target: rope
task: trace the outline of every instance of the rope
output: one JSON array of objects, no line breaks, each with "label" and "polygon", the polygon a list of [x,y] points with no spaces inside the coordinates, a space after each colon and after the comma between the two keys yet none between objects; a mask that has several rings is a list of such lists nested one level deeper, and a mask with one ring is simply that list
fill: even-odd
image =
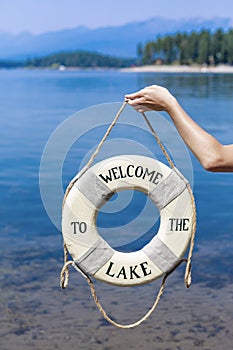
[{"label": "rope", "polygon": [[[187,261],[185,273],[185,277],[184,279],[186,287],[189,288],[191,284],[191,260],[195,242],[196,222],[196,210],[195,201],[190,184],[186,184],[191,200],[192,208],[192,225],[191,234],[190,247]],[[171,168],[174,170],[175,166],[173,162],[161,141],[155,131],[145,114],[144,112],[140,113],[142,114],[148,126],[157,142],[161,149]]]},{"label": "rope", "polygon": [[[124,325],[116,322],[110,318],[105,310],[102,306],[97,296],[93,282],[89,276],[76,265],[74,261],[68,261],[68,252],[65,242],[64,245],[64,264],[60,276],[60,285],[63,290],[68,286],[69,278],[69,266],[71,265],[84,276],[91,290],[91,293],[96,305],[101,313],[105,319],[113,325],[119,328],[124,329],[128,329],[133,328],[139,325],[147,319],[152,313],[156,308],[163,294],[167,278],[181,263],[186,262],[186,267],[184,281],[187,288],[189,288],[191,284],[191,262],[194,246],[196,226],[196,209],[195,202],[191,187],[189,184],[186,185],[190,195],[192,206],[193,218],[192,223],[192,227],[189,252],[187,259],[182,259],[168,272],[164,276],[162,281],[158,292],[154,302],[152,306],[148,312],[139,320],[134,323]],[[108,128],[105,134],[95,150],[89,161],[80,173],[78,177],[71,181],[65,193],[63,204],[64,205],[66,199],[72,187],[91,166],[93,162],[100,150],[103,144],[109,135],[116,123],[125,107],[127,103],[125,100],[124,102],[119,110],[110,126]],[[161,149],[171,168],[174,169],[175,165],[152,126],[145,114],[146,113],[141,113],[158,144]]]},{"label": "rope", "polygon": [[83,168],[78,177],[77,177],[71,181],[66,190],[63,201],[63,205],[64,207],[64,203],[70,191],[73,186],[85,173],[91,166],[93,162],[100,150],[105,141],[111,132],[116,123],[124,109],[127,103],[125,100],[122,105],[116,115],[114,119],[108,128],[106,132],[98,145],[95,150],[85,167]]},{"label": "rope", "polygon": [[196,222],[196,208],[195,201],[191,187],[188,183],[187,185],[187,188],[189,192],[191,200],[192,206],[192,216],[193,214],[192,227],[191,235],[190,246],[187,261],[184,280],[186,287],[189,288],[191,284],[191,261],[195,243]]},{"label": "rope", "polygon": [[69,278],[69,271],[68,266],[72,264],[74,262],[72,261],[68,261],[68,250],[65,243],[64,243],[63,247],[64,257],[64,264],[60,274],[60,286],[63,290],[64,289],[68,286]]},{"label": "rope", "polygon": [[173,169],[175,166],[172,160],[166,150],[164,146],[156,133],[151,124],[146,116],[144,112],[141,113],[145,120],[148,126],[151,131],[151,132],[156,140],[159,146],[167,160],[171,168]]},{"label": "rope", "polygon": [[91,294],[95,303],[103,317],[104,317],[106,321],[119,328],[124,329],[131,329],[136,327],[143,323],[153,312],[156,308],[163,294],[165,287],[166,281],[170,274],[180,265],[184,262],[187,262],[187,259],[181,259],[173,269],[166,273],[164,276],[158,292],[156,296],[155,300],[153,304],[149,310],[142,318],[135,322],[130,324],[122,324],[115,321],[110,317],[102,306],[96,293],[96,292],[93,281],[90,279],[91,278],[77,266],[74,261],[68,261],[65,263],[61,272],[61,288],[66,288],[68,284],[68,281],[67,276],[69,276],[69,271],[65,278],[64,279],[64,274],[68,271],[68,267],[71,265],[84,276],[91,290]]}]

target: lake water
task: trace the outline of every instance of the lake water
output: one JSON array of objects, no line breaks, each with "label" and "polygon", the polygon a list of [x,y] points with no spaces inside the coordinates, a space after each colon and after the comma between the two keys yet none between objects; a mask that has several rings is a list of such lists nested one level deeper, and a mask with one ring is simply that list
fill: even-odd
[{"label": "lake water", "polygon": [[[55,129],[69,117],[78,111],[97,104],[122,101],[124,94],[154,83],[166,86],[174,93],[184,107],[196,121],[213,134],[223,143],[231,143],[233,128],[232,119],[233,101],[232,97],[233,89],[233,75],[189,74],[141,74],[110,72],[90,72],[22,71],[1,71],[0,84],[0,95],[1,137],[0,141],[1,163],[1,239],[13,241],[18,245],[28,233],[29,239],[38,237],[42,234],[53,231],[58,234],[51,225],[43,208],[39,190],[39,166],[43,150],[48,140]],[[231,213],[233,188],[232,181],[232,174],[212,174],[204,171],[191,155],[193,173],[194,191],[196,198],[198,210],[198,240],[202,241],[212,239],[220,241],[226,236],[231,235],[233,221]],[[101,116],[89,116],[94,128],[86,132],[70,155],[67,156],[64,172],[64,188],[79,169],[82,159],[99,142],[107,126],[100,127]],[[116,139],[115,149],[121,149],[121,141],[117,142],[119,138],[130,139],[135,138],[140,144],[145,143],[145,147],[149,148],[148,143],[152,141],[143,134],[138,133],[130,127],[134,137],[129,137],[129,131],[124,126],[113,133],[112,138]],[[132,152],[130,144],[125,143],[127,150],[123,153]],[[156,121],[151,119],[156,130]],[[109,120],[114,117],[114,109],[111,115]],[[135,116],[135,127],[138,122]],[[122,120],[127,123],[127,117]],[[110,150],[109,156],[113,155]]]},{"label": "lake water", "polygon": [[[192,117],[208,131],[212,133],[223,143],[232,143],[233,133],[233,75],[221,74],[124,73],[115,71],[54,71],[0,70],[0,118],[1,122],[0,137],[0,186],[1,200],[0,207],[1,295],[4,315],[1,321],[3,329],[3,349],[15,350],[19,338],[22,349],[33,348],[32,328],[38,332],[40,321],[31,327],[28,319],[43,313],[41,307],[45,302],[49,305],[58,287],[59,271],[62,265],[62,240],[60,231],[49,218],[41,200],[39,184],[39,171],[42,154],[46,144],[54,131],[72,115],[76,115],[76,122],[83,120],[83,115],[79,111],[92,106],[108,103],[102,110],[117,111],[126,93],[135,91],[147,85],[158,84],[169,88]],[[224,305],[224,299],[230,304],[223,306],[223,315],[232,311],[232,295],[227,287],[232,286],[233,237],[233,174],[217,174],[205,172],[193,156],[180,146],[186,155],[176,154],[178,163],[193,185],[198,214],[196,244],[193,262],[193,278],[196,286],[200,285],[204,294],[211,289],[212,291],[221,289],[222,297],[219,302]],[[109,150],[110,155],[122,153],[137,153],[137,146],[140,153],[148,151],[159,159],[161,155],[150,134],[139,129],[140,123],[135,112],[135,126],[127,125],[127,113],[123,117],[123,122],[116,127],[110,138],[111,142],[100,157],[104,158]],[[93,124],[93,128],[86,130],[72,147],[65,159],[62,179],[64,188],[93,150],[106,129],[106,123],[102,125],[102,116],[88,113],[89,122]],[[110,227],[115,225],[117,229],[129,221],[143,209],[144,199],[135,193],[131,203],[117,214],[106,214],[102,216],[100,224],[104,236]],[[138,232],[130,232],[130,239],[120,236],[107,237],[112,244],[121,245],[138,239],[141,229],[152,214],[149,208],[144,218],[137,224]],[[39,286],[45,282],[50,286],[49,295],[38,294]],[[60,205],[59,199],[54,205],[56,224],[59,220]],[[169,119],[162,112],[160,124],[160,134]],[[55,305],[49,312],[55,316],[60,303],[58,298]],[[156,117],[149,113],[155,129],[156,129]],[[107,120],[113,119],[114,115],[108,115]],[[55,348],[49,342],[48,349]],[[171,153],[176,153],[175,149],[170,149]],[[27,313],[27,324],[24,318]],[[92,349],[91,344],[86,349]],[[227,299],[224,290],[228,293]],[[150,230],[156,229],[154,225]],[[218,349],[212,345],[212,349]]]}]

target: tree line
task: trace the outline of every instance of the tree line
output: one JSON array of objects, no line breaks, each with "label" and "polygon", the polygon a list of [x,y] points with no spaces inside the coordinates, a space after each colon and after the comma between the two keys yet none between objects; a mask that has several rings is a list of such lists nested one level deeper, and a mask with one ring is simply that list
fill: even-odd
[{"label": "tree line", "polygon": [[8,60],[0,60],[0,68],[4,68],[8,69],[15,68],[23,68],[25,65],[25,63],[20,61]]},{"label": "tree line", "polygon": [[162,37],[158,36],[156,40],[148,42],[143,46],[142,44],[138,44],[137,53],[141,64],[150,64],[159,63],[170,64],[175,63],[183,65],[198,64],[205,64],[209,65],[226,64],[233,65],[233,29],[231,29],[227,32],[224,32],[221,28],[212,33],[208,30],[201,30],[200,32],[182,33],[179,32],[173,35],[169,35]]},{"label": "tree line", "polygon": [[118,58],[106,55],[101,55],[103,54],[81,51],[76,51],[74,52],[62,52],[54,54],[41,58],[36,58],[27,62],[27,66],[36,67],[54,67],[58,66],[71,67],[78,67],[83,68],[87,67],[96,68],[102,68],[106,67],[111,68],[116,67],[120,68],[123,67],[127,67],[135,63],[135,59]]},{"label": "tree line", "polygon": [[101,54],[93,52],[79,51],[75,51],[73,52],[61,52],[49,55],[44,57],[40,57],[29,59],[23,62],[15,61],[4,60],[0,60],[0,68],[15,68],[19,67],[30,68],[53,68],[55,69],[61,66],[67,67],[94,68],[119,68],[128,67],[136,63],[136,58],[119,58]]},{"label": "tree line", "polygon": [[176,63],[181,65],[202,64],[212,65],[225,64],[233,65],[233,28],[225,32],[221,29],[212,32],[208,30],[201,30],[200,32],[182,33],[179,32],[172,35],[158,36],[155,41],[151,41],[144,44],[138,44],[137,51],[137,58],[119,58],[88,51],[61,52],[42,57],[35,58],[24,61],[0,60],[0,68],[15,68],[19,67],[26,68],[57,68],[61,66],[67,67],[94,68],[118,68],[129,67],[133,65],[140,65],[160,63],[168,64],[172,64]]}]

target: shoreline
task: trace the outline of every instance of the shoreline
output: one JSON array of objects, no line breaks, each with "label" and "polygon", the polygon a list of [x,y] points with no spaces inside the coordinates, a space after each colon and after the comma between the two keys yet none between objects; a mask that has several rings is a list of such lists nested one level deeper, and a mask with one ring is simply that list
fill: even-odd
[{"label": "shoreline", "polygon": [[0,70],[14,70],[37,71],[58,71],[62,72],[79,71],[94,71],[98,72],[115,71],[122,73],[200,73],[223,74],[233,74],[233,66],[225,65],[211,66],[197,65],[193,66],[183,65],[145,65],[141,66],[135,66],[122,68],[112,67],[67,67],[61,66],[56,68],[46,67],[38,67],[4,68],[0,68]]},{"label": "shoreline", "polygon": [[233,74],[233,66],[223,65],[219,65],[214,67],[212,66],[208,67],[208,66],[199,66],[177,65],[143,65],[145,66],[136,67],[132,67],[119,69],[119,71],[126,73],[131,73],[129,72],[136,73],[184,73],[222,73]]}]

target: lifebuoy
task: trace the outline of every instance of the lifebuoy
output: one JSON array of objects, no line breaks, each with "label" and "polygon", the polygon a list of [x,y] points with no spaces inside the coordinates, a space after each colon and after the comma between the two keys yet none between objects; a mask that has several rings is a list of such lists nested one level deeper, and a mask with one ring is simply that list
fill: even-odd
[{"label": "lifebuoy", "polygon": [[[192,204],[190,194],[187,188],[188,182],[176,168],[172,169],[157,160],[148,157],[136,155],[123,155],[106,159],[89,168],[79,179],[79,173],[73,181],[73,185],[65,198],[62,215],[62,231],[65,244],[74,261],[81,270],[97,279],[110,284],[121,286],[129,286],[147,283],[170,271],[179,261],[184,254],[189,244],[192,231]],[[160,210],[160,226],[158,231],[149,243],[140,250],[128,253],[120,252],[114,249],[99,235],[96,225],[96,218],[99,210],[114,193],[131,189],[136,189],[145,193]]]}]

